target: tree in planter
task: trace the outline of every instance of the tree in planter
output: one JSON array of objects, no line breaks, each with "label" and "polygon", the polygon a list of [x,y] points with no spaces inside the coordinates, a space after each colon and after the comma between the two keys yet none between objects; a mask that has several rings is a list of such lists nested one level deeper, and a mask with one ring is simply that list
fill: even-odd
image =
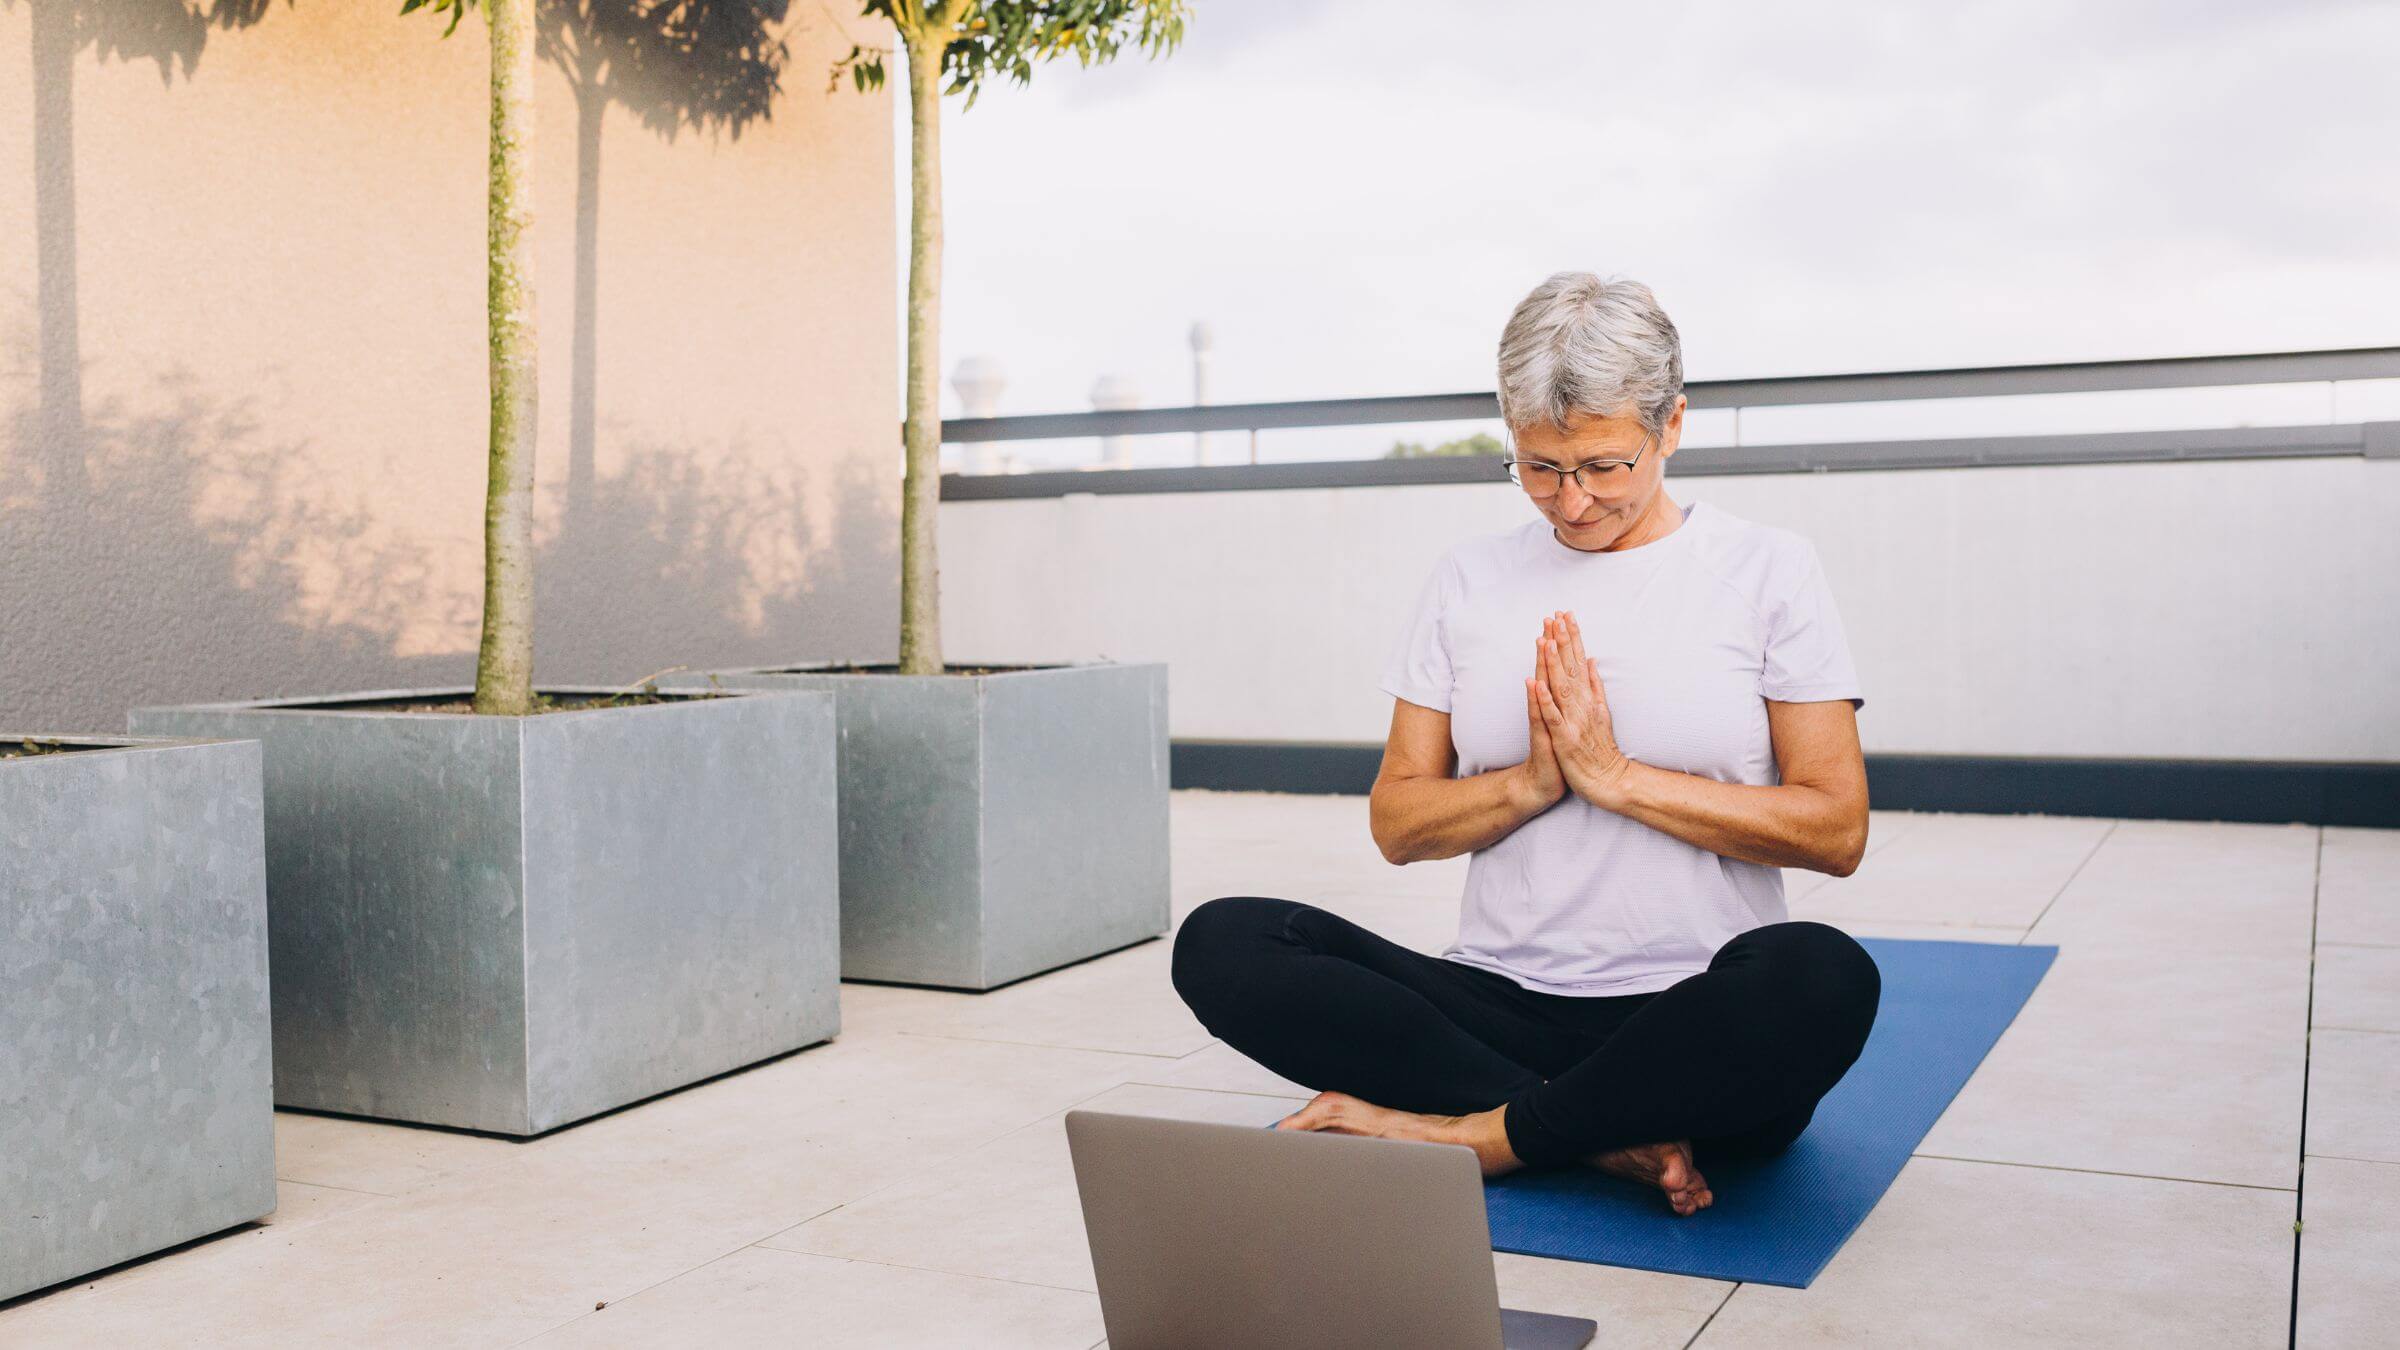
[{"label": "tree in planter", "polygon": [[534,60],[538,52],[558,64],[576,91],[585,162],[579,175],[577,286],[576,445],[588,450],[592,309],[596,287],[597,140],[601,114],[612,97],[630,103],[646,124],[667,134],[684,125],[735,130],[765,113],[779,89],[783,47],[768,31],[788,10],[788,0],[402,0],[401,12],[448,12],[452,34],[470,7],[487,9],[491,44],[491,108],[487,224],[487,315],[490,385],[484,605],[473,706],[479,714],[524,715],[538,708],[532,683],[534,442],[537,406],[535,301],[532,284],[530,184]]},{"label": "tree in planter", "polygon": [[490,42],[490,119],[487,210],[487,334],[489,358],[489,417],[484,599],[473,706],[477,714],[524,715],[537,710],[532,685],[532,597],[534,456],[537,401],[535,298],[532,283],[530,162],[534,119],[535,0],[402,0],[402,14],[423,9],[449,13],[452,33],[470,6],[488,10]]},{"label": "tree in planter", "polygon": [[[905,465],[901,527],[902,593],[899,672],[917,675],[944,673],[939,621],[936,528],[939,486],[939,312],[942,227],[939,147],[942,96],[964,92],[970,108],[986,77],[1002,76],[1028,84],[1034,63],[1072,54],[1084,67],[1112,59],[1129,40],[1154,57],[1169,52],[1181,41],[1187,10],[1183,0],[865,0],[864,13],[891,21],[905,50],[910,87],[912,127],[911,234],[907,313]],[[882,86],[885,53],[856,46],[834,69],[836,83],[846,68],[861,91]]]}]

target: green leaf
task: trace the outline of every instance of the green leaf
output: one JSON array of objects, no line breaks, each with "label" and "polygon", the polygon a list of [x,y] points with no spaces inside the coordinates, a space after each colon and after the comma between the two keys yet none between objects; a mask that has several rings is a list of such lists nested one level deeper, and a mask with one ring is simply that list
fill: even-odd
[{"label": "green leaf", "polygon": [[444,39],[454,34],[468,8],[476,4],[478,0],[403,0],[400,12],[404,16],[424,8],[438,14],[447,11],[450,15],[450,21],[443,34]]}]

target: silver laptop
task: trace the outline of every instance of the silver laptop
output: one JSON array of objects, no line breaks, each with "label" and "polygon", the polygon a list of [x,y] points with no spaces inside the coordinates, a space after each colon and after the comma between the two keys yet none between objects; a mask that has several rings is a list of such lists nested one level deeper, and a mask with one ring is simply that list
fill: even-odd
[{"label": "silver laptop", "polygon": [[1066,1126],[1111,1350],[1220,1350],[1224,1347],[1375,1347],[1379,1350],[1578,1350],[1597,1333],[1594,1321],[1500,1308],[1478,1164],[1464,1147],[1078,1111],[1067,1113]]}]

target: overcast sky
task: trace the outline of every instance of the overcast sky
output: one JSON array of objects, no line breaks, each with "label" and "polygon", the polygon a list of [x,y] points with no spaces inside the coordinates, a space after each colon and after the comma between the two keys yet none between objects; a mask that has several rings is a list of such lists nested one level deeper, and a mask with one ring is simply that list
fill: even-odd
[{"label": "overcast sky", "polygon": [[2400,343],[2400,4],[2187,0],[1906,4],[1600,3],[1595,0],[1196,0],[1185,46],[1166,60],[1038,67],[1032,88],[992,87],[972,110],[948,104],[945,371],[969,354],[998,357],[1009,374],[1001,412],[1083,410],[1098,374],[1131,375],[1151,406],[1190,402],[1189,327],[1204,318],[1216,331],[1212,402],[1490,389],[1497,334],[1512,304],[1551,271],[1582,268],[1647,281],[1681,328],[1691,378]]}]

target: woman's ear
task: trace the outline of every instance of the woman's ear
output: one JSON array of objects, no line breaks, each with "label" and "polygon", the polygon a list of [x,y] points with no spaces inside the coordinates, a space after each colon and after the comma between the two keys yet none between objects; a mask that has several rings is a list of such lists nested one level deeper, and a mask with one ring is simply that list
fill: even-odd
[{"label": "woman's ear", "polygon": [[1681,433],[1688,404],[1688,396],[1678,393],[1675,408],[1666,422],[1659,439],[1659,450],[1663,458],[1671,458],[1679,447]]}]

